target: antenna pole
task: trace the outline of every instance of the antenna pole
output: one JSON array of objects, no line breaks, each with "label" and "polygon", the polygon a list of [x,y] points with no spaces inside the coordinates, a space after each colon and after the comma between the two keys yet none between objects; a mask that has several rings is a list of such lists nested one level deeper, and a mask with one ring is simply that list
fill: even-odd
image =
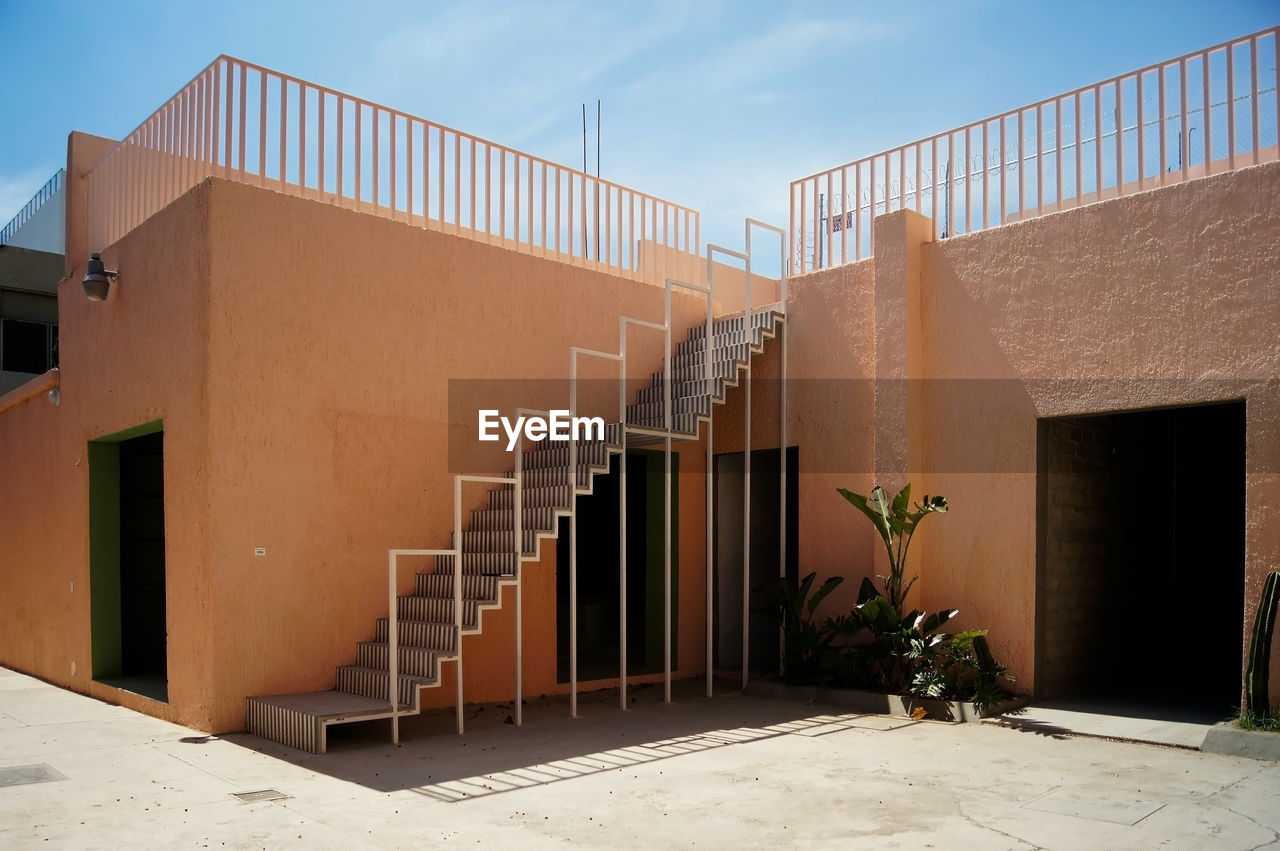
[{"label": "antenna pole", "polygon": [[597,98],[597,178],[599,179],[601,174],[600,165],[600,152],[601,132],[600,128],[601,114],[601,100]]}]

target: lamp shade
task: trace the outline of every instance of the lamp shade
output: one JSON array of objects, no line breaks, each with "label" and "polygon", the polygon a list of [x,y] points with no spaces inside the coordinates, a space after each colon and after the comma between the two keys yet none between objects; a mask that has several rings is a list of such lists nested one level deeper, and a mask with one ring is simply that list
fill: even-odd
[{"label": "lamp shade", "polygon": [[107,271],[99,253],[93,252],[88,262],[86,274],[83,279],[83,284],[86,296],[91,301],[104,301],[107,297],[110,286],[110,279],[114,274]]}]

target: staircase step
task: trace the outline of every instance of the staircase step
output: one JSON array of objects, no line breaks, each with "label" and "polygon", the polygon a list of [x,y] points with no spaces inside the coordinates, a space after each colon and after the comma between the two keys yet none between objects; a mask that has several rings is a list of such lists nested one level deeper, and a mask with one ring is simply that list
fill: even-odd
[{"label": "staircase step", "polygon": [[350,722],[386,716],[390,708],[385,693],[379,699],[337,690],[327,690],[297,694],[249,697],[247,701],[247,728],[249,733],[310,753],[323,754],[326,749],[326,724]]},{"label": "staircase step", "polygon": [[[438,652],[427,648],[400,645],[398,649],[399,665],[399,673],[425,678],[437,682],[437,667]],[[382,670],[388,669],[389,643],[385,641],[359,642],[357,648],[357,665]]]},{"label": "staircase step", "polygon": [[[567,487],[569,480],[568,468],[567,464],[557,467],[544,467],[524,470],[522,479],[524,487],[529,490],[563,485]],[[596,465],[579,463],[577,476],[578,488],[590,487],[593,472],[603,472],[607,470],[607,463]],[[507,471],[506,476],[514,475],[514,471]]]},{"label": "staircase step", "polygon": [[[446,653],[452,653],[455,645],[454,637],[455,631],[455,624],[430,621],[397,620],[400,645]],[[374,641],[384,643],[389,640],[389,618],[378,618],[376,624]],[[464,631],[469,627],[464,624]]]},{"label": "staircase step", "polygon": [[[514,578],[516,571],[516,557],[514,552],[469,552],[464,550],[462,557],[462,573],[464,577],[507,577]],[[451,581],[453,573],[453,556],[436,556],[437,567],[435,573],[430,575],[444,576]],[[464,583],[464,597],[468,596],[465,592],[466,585]]]},{"label": "staircase step", "polygon": [[[673,400],[702,397],[707,395],[708,383],[712,390],[711,396],[723,398],[728,381],[723,378],[714,379],[709,383],[702,376],[692,381],[673,381],[671,389],[671,396]],[[638,391],[635,402],[640,403],[660,402],[664,400],[665,389],[661,373],[657,373],[651,385]]]},{"label": "staircase step", "polygon": [[[712,340],[713,349],[717,351],[740,345],[747,344],[757,347],[762,345],[767,335],[772,333],[772,329],[761,327],[756,327],[748,334],[739,329],[716,333]],[[675,351],[676,355],[693,352],[706,351],[706,336],[691,337],[675,345]]]},{"label": "staircase step", "polygon": [[[348,665],[337,668],[337,690],[386,701],[388,693],[388,671],[354,665]],[[417,709],[417,691],[419,687],[436,685],[432,681],[426,678],[403,674],[398,677],[398,698],[401,704]]]},{"label": "staircase step", "polygon": [[[762,327],[773,331],[784,315],[775,310],[766,310],[752,313],[751,318],[751,327]],[[721,318],[713,320],[713,334],[717,335],[729,331],[741,331],[743,324],[743,315]],[[706,327],[704,322],[689,328],[688,339],[706,338]]]},{"label": "staircase step", "polygon": [[[572,501],[568,482],[549,487],[525,487],[522,494],[523,506],[526,510],[537,508],[554,508],[568,510]],[[489,508],[496,510],[501,509],[509,511],[514,510],[513,492],[510,488],[494,489],[489,492]]]},{"label": "staircase step", "polygon": [[[760,353],[762,346],[749,346],[744,344],[729,346],[715,350],[712,359],[714,376],[714,367],[719,364],[736,362],[745,365],[751,355]],[[683,367],[699,365],[705,369],[706,358],[705,352],[699,351],[677,353],[671,360],[676,369]]]},{"label": "staircase step", "polygon": [[[486,575],[468,575],[464,574],[462,578],[462,595],[465,601],[479,601],[490,604],[498,599],[499,577]],[[451,573],[421,573],[416,576],[416,595],[452,599],[454,595],[453,590],[453,577]]]},{"label": "staircase step", "polygon": [[[463,548],[466,553],[512,553],[514,549],[514,528],[505,530],[472,530],[463,532]],[[538,530],[525,528],[522,532],[523,544],[521,553],[532,555],[538,552]]]},{"label": "staircase step", "polygon": [[[452,594],[446,598],[414,595],[399,596],[397,603],[398,615],[401,620],[418,621],[426,621],[452,624],[454,620],[454,608]],[[463,622],[466,627],[473,628],[478,624],[478,601],[463,599]]]},{"label": "staircase step", "polygon": [[[471,513],[470,529],[475,531],[492,530],[510,530],[514,528],[514,508],[477,510]],[[558,523],[558,516],[554,508],[545,507],[541,508],[523,508],[523,526],[526,530],[531,529],[544,534],[556,531]]]},{"label": "staircase step", "polygon": [[[663,417],[665,408],[662,401],[634,403],[627,407],[627,422],[631,423],[641,420],[647,421],[656,420],[660,421]],[[701,414],[705,416],[709,413],[712,403],[712,398],[706,396],[672,399],[672,409],[675,415],[690,413]]]},{"label": "staircase step", "polygon": [[[526,473],[536,469],[551,468],[558,468],[562,469],[568,465],[570,453],[570,443],[565,441],[552,442],[548,440],[538,445],[536,449],[526,451],[523,457],[523,468]],[[603,466],[608,464],[610,450],[617,451],[618,444],[596,441],[579,441],[577,447],[577,462],[581,465]]]},{"label": "staircase step", "polygon": [[[736,382],[740,369],[746,364],[737,360],[728,360],[721,362],[713,362],[712,367],[712,380],[718,379],[727,381],[731,383]],[[706,379],[706,368],[704,364],[682,366],[678,365],[672,371],[672,384],[702,380]],[[661,387],[664,378],[662,372],[651,373],[651,380],[650,387]]]},{"label": "staircase step", "polygon": [[[698,432],[699,424],[706,419],[701,415],[693,413],[681,413],[673,416],[672,432],[687,436],[693,436]],[[661,430],[665,429],[665,421],[662,416],[655,417],[639,418],[633,421],[629,421],[629,426]]]}]

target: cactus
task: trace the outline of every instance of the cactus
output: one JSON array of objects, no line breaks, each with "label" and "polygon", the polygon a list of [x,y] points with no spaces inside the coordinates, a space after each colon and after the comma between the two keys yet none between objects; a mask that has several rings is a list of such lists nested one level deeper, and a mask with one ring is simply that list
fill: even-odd
[{"label": "cactus", "polygon": [[1270,652],[1277,616],[1277,607],[1280,600],[1280,572],[1273,571],[1267,577],[1264,583],[1252,631],[1246,674],[1246,712],[1254,716],[1261,717],[1269,714],[1269,682]]}]

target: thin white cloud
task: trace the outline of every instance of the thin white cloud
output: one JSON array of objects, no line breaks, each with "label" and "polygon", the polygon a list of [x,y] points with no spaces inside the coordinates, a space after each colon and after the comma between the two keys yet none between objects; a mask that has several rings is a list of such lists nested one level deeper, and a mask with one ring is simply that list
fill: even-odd
[{"label": "thin white cloud", "polygon": [[701,97],[742,89],[743,85],[781,75],[791,69],[808,66],[815,54],[829,53],[834,63],[844,60],[842,51],[874,39],[885,39],[898,33],[895,28],[878,21],[859,21],[840,18],[806,18],[781,23],[730,41],[718,40],[712,49],[695,54],[688,63],[664,64],[630,84],[629,88],[636,96],[651,96],[674,92],[697,92]]}]

